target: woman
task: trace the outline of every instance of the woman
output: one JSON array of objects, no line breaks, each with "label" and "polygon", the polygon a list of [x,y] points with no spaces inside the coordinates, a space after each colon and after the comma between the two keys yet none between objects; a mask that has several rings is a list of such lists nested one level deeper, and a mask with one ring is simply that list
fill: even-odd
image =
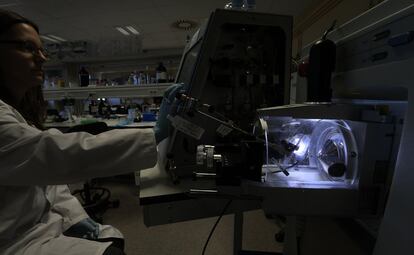
[{"label": "woman", "polygon": [[[98,254],[124,254],[121,250],[114,248],[108,238],[123,237],[115,228],[99,225],[90,220],[76,199],[69,194],[66,183],[77,182],[94,177],[109,176],[151,167],[156,163],[157,155],[154,133],[152,129],[113,130],[94,136],[83,132],[64,134],[55,129],[42,130],[42,122],[44,115],[44,103],[41,90],[43,78],[42,64],[47,60],[39,36],[39,30],[35,24],[15,13],[0,10],[0,254]],[[85,230],[83,234],[78,234],[81,229]]]}]

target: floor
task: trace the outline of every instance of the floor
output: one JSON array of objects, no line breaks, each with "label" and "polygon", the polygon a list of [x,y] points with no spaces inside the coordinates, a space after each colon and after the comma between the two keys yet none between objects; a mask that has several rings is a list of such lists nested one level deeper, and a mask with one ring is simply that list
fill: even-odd
[{"label": "floor", "polygon": [[[188,255],[201,254],[205,242],[212,227],[217,217],[171,224],[152,227],[146,227],[143,223],[143,215],[142,208],[139,204],[138,189],[132,181],[105,181],[104,186],[110,189],[112,193],[112,199],[120,199],[120,208],[110,209],[104,214],[104,223],[113,225],[118,228],[125,236],[126,246],[125,252],[129,255]],[[282,244],[275,241],[274,236],[279,230],[277,226],[273,221],[266,218],[262,211],[257,210],[244,213],[243,244],[243,250],[249,250],[281,252],[283,248]],[[210,241],[205,254],[208,255],[229,255],[233,254],[233,215],[228,215],[223,217],[216,229]]]}]

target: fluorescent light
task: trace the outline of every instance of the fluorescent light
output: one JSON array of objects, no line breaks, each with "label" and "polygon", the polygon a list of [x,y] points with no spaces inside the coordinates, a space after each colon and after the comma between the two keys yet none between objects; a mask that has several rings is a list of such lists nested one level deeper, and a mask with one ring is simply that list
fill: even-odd
[{"label": "fluorescent light", "polygon": [[0,8],[10,7],[15,6],[20,4],[14,3],[10,3],[8,4],[0,4]]},{"label": "fluorescent light", "polygon": [[40,35],[41,38],[48,41],[56,43],[60,43],[61,42],[57,40],[50,37],[44,35]]},{"label": "fluorescent light", "polygon": [[126,29],[130,31],[132,33],[136,35],[139,35],[140,33],[140,32],[136,30],[133,26],[126,26]]},{"label": "fluorescent light", "polygon": [[124,28],[120,27],[115,27],[118,31],[127,36],[131,35],[130,34],[130,33],[125,30]]},{"label": "fluorescent light", "polygon": [[0,1],[0,8],[10,7],[19,5],[21,4],[20,1],[16,0],[15,1],[11,1],[3,0],[4,1]]},{"label": "fluorescent light", "polygon": [[66,42],[67,40],[62,38],[58,36],[52,35],[48,35],[48,37],[62,42]]}]

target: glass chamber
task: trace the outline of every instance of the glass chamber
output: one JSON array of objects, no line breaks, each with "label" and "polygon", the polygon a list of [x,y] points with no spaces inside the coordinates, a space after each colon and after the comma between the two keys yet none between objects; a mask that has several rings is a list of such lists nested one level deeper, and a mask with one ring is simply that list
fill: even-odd
[{"label": "glass chamber", "polygon": [[356,183],[358,173],[357,158],[357,147],[353,133],[346,121],[340,120],[316,119],[298,119],[287,117],[271,117],[267,116],[259,119],[254,130],[255,135],[262,138],[265,142],[265,155],[263,169],[263,174],[267,182],[281,182],[293,184],[334,185],[352,185]]}]

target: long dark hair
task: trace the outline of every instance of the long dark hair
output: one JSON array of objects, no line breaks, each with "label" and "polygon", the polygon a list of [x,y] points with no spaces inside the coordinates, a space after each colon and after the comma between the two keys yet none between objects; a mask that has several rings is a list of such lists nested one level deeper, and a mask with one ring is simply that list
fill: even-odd
[{"label": "long dark hair", "polygon": [[[0,69],[0,99],[9,104],[18,110],[26,120],[28,123],[33,125],[40,129],[43,129],[43,123],[46,116],[46,112],[45,101],[43,97],[42,87],[40,86],[35,87],[27,91],[23,98],[20,102],[15,102],[7,88],[3,84],[2,72]],[[31,26],[39,33],[39,29],[37,25],[33,22],[14,12],[6,10],[0,9],[0,34],[6,33],[12,26],[16,24],[23,23],[27,24]]]}]

